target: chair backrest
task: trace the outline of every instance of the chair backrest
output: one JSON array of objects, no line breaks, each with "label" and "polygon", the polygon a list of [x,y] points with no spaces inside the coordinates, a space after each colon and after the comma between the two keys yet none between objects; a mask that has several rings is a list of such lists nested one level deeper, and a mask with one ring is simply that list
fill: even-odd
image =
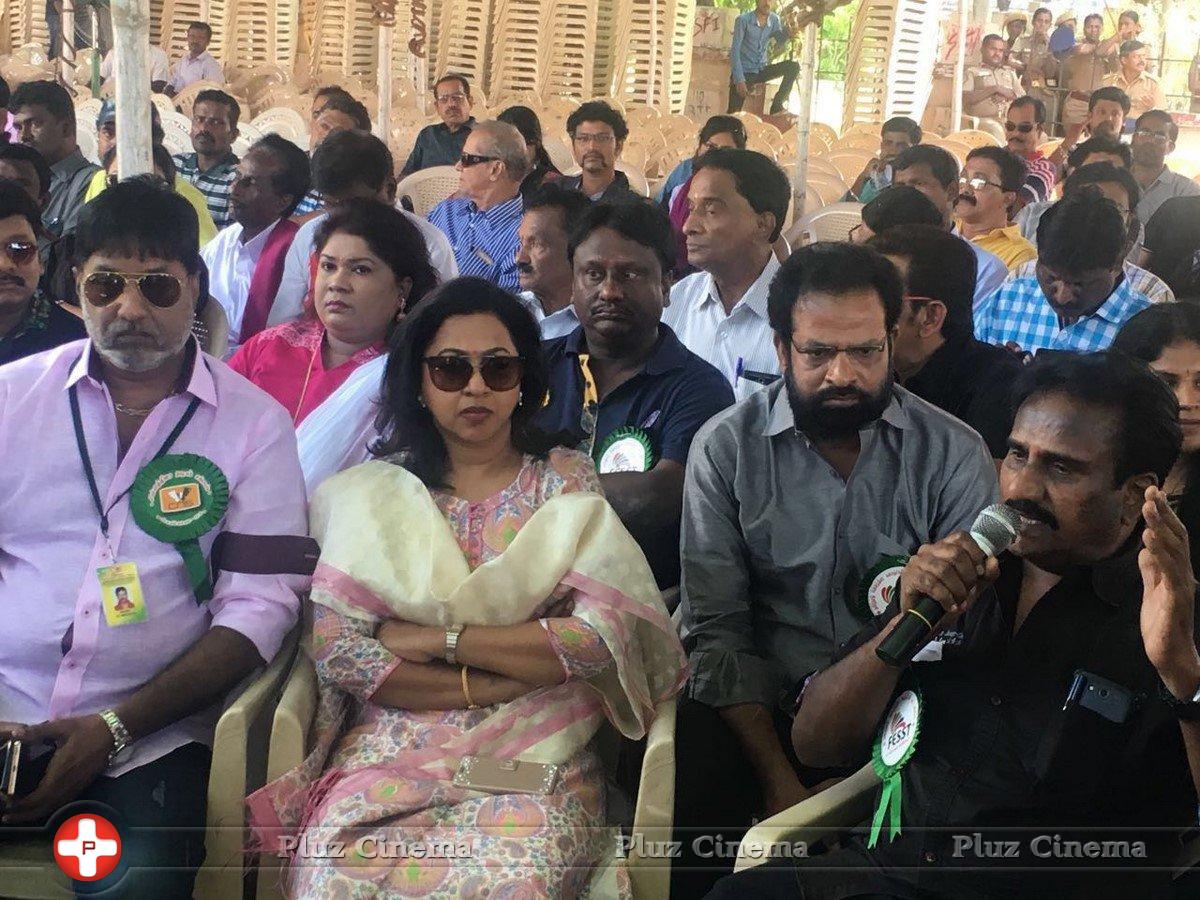
[{"label": "chair backrest", "polygon": [[947,134],[944,140],[959,142],[973,149],[986,146],[999,146],[1003,143],[999,141],[990,133],[985,131],[970,129],[965,129]]},{"label": "chair backrest", "polygon": [[650,197],[650,189],[648,181],[644,173],[629,163],[623,160],[616,161],[616,169],[622,172],[627,176],[631,189],[645,197]]},{"label": "chair backrest", "polygon": [[408,196],[413,205],[413,212],[423,218],[437,205],[458,191],[460,183],[459,172],[452,166],[436,166],[415,172],[404,178],[397,187],[397,198]]},{"label": "chair backrest", "polygon": [[827,162],[835,167],[846,183],[852,183],[865,166],[872,155],[864,151],[839,151],[835,150],[823,157]]},{"label": "chair backrest", "polygon": [[174,155],[181,153],[189,153],[193,149],[190,135],[191,127],[190,120],[180,112],[172,111],[171,113],[162,115],[161,119],[164,131],[163,145]]},{"label": "chair backrest", "polygon": [[861,222],[863,204],[855,202],[838,202],[827,205],[822,209],[805,217],[799,224],[799,230],[807,242],[826,241],[847,241],[852,228]]},{"label": "chair backrest", "polygon": [[289,107],[279,106],[265,110],[253,119],[251,124],[264,134],[275,133],[295,143],[307,146],[308,140],[308,125],[301,113]]},{"label": "chair backrest", "polygon": [[579,173],[580,169],[566,143],[557,137],[544,137],[543,145],[553,164],[562,174],[574,175]]}]

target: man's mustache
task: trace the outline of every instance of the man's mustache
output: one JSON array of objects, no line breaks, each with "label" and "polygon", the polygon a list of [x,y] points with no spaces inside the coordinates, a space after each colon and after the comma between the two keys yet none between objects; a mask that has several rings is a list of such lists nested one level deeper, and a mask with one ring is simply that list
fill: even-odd
[{"label": "man's mustache", "polygon": [[532,265],[530,263],[518,262],[516,266],[518,273],[527,275],[532,274],[534,270]]},{"label": "man's mustache", "polygon": [[815,396],[815,400],[820,403],[835,400],[853,400],[861,402],[869,399],[868,395],[858,389],[852,388],[829,388],[818,392]]},{"label": "man's mustache", "polygon": [[966,194],[958,194],[955,199],[955,203],[964,202],[976,205],[977,201],[974,196]]},{"label": "man's mustache", "polygon": [[1052,529],[1057,530],[1059,526],[1057,519],[1051,512],[1031,501],[1017,499],[1005,502],[1007,506],[1027,519],[1044,524]]}]

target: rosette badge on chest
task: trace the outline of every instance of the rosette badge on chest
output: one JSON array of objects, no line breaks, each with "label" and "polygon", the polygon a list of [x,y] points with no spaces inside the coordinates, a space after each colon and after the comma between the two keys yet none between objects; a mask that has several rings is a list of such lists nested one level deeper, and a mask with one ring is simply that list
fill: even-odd
[{"label": "rosette badge on chest", "polygon": [[141,529],[152,537],[175,546],[184,560],[189,582],[199,604],[206,602],[212,597],[212,579],[198,539],[219,524],[229,504],[229,486],[226,477],[217,465],[207,458],[194,454],[168,454],[148,462],[136,476],[131,490],[130,507],[134,520]]},{"label": "rosette badge on chest", "polygon": [[595,453],[595,460],[599,474],[626,472],[648,472],[653,466],[655,461],[653,448],[648,434],[641,428],[623,427],[612,432]]}]

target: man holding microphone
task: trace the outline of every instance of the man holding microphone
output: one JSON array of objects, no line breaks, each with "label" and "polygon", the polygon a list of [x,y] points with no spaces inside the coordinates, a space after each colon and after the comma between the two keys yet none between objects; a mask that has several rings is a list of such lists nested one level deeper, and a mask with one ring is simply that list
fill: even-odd
[{"label": "man holding microphone", "polygon": [[[1159,488],[1180,450],[1179,410],[1165,386],[1146,368],[1122,355],[1104,354],[1039,356],[1016,383],[1017,413],[1000,476],[1002,498],[1020,517],[1020,533],[1008,552],[990,558],[973,537],[961,532],[922,547],[904,567],[893,603],[845,647],[838,662],[809,679],[799,698],[792,736],[800,761],[817,766],[860,764],[867,757],[885,782],[873,833],[800,866],[770,864],[721,882],[712,897],[796,896],[845,897],[869,895],[940,897],[1124,897],[1168,891],[1178,834],[1194,823],[1200,768],[1200,666],[1195,633],[1195,595],[1186,532]],[[941,613],[894,665],[884,661],[893,631],[909,630],[915,610],[928,610],[932,598]],[[921,661],[906,664],[915,648]]]}]

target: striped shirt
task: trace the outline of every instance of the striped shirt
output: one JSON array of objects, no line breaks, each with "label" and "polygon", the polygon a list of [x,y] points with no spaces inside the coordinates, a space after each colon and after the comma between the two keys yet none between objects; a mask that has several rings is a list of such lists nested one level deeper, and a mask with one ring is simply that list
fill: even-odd
[{"label": "striped shirt", "polygon": [[767,310],[768,288],[780,265],[773,251],[759,276],[727,315],[711,274],[703,271],[692,274],[675,284],[671,290],[670,303],[663,312],[662,321],[672,329],[684,346],[720,371],[733,387],[736,399],[740,401],[765,388],[767,377],[779,376],[780,370]]},{"label": "striped shirt", "polygon": [[519,243],[517,231],[523,216],[523,198],[518,194],[508,200],[481,211],[472,200],[464,198],[451,198],[440,203],[430,213],[427,219],[446,234],[453,248],[460,276],[472,276],[486,279],[505,289],[516,292],[519,284],[515,256]]},{"label": "striped shirt", "polygon": [[978,339],[985,342],[1000,345],[1012,342],[1028,353],[1048,349],[1090,353],[1107,349],[1124,323],[1135,314],[1151,304],[1145,295],[1135,291],[1124,277],[1096,311],[1064,327],[1046,298],[1035,276],[1010,280],[983,302],[975,314],[975,332]]},{"label": "striped shirt", "polygon": [[[1144,295],[1154,304],[1176,301],[1175,295],[1166,282],[1152,273],[1126,260],[1123,265],[1125,280],[1133,291]],[[1020,266],[1008,280],[1015,280],[1019,278],[1036,278],[1036,259]]]},{"label": "striped shirt", "polygon": [[209,211],[218,230],[222,229],[233,223],[233,217],[230,211],[229,195],[232,184],[236,176],[236,167],[240,159],[231,152],[215,165],[206,170],[201,170],[199,166],[198,154],[194,152],[189,154],[179,154],[174,157],[177,174],[196,187],[204,197]]}]

